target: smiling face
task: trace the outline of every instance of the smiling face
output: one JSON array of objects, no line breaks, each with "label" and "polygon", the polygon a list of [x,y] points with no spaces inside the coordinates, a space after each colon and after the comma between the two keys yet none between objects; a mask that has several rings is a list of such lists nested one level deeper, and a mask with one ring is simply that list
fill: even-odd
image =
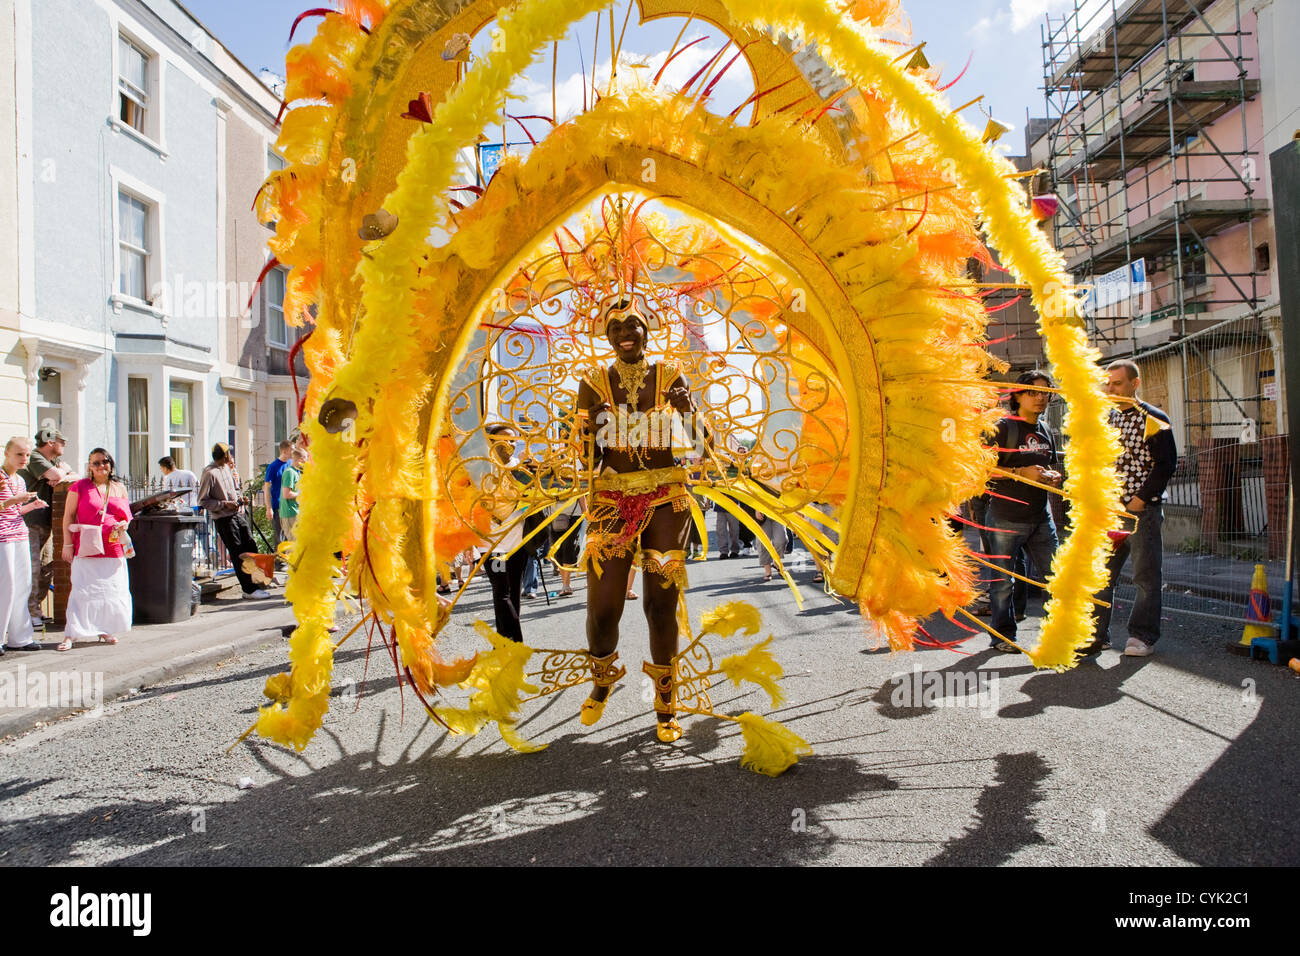
[{"label": "smiling face", "polygon": [[624,310],[613,308],[607,313],[608,321],[606,328],[606,336],[617,358],[625,362],[633,363],[639,361],[643,356],[647,342],[648,330],[646,322],[635,310],[634,305]]},{"label": "smiling face", "polygon": [[109,480],[112,470],[112,463],[110,458],[102,453],[93,453],[88,460],[88,470],[92,479],[99,483],[103,483]]}]

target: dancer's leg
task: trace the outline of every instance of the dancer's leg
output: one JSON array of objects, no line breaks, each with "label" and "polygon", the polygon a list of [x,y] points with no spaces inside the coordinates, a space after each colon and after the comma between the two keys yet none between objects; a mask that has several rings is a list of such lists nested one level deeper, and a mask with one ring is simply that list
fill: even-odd
[{"label": "dancer's leg", "polygon": [[[678,583],[652,570],[646,563],[644,585],[644,606],[649,630],[651,658],[655,665],[669,665],[677,651],[680,638],[677,611],[680,592]],[[689,534],[690,518],[688,511],[674,511],[671,505],[663,505],[657,509],[642,536],[642,548],[659,552],[684,552]],[[660,723],[667,723],[673,719],[672,712],[657,712]],[[660,693],[662,704],[670,704],[672,696],[670,686],[667,694]]]},{"label": "dancer's leg", "polygon": [[[625,555],[610,557],[601,563],[600,575],[596,574],[593,566],[589,563],[587,571],[587,636],[589,653],[594,657],[606,657],[616,651],[619,643],[619,624],[626,600],[625,593],[628,573],[632,566],[632,552]],[[595,701],[604,701],[612,687],[595,686],[590,695]]]}]

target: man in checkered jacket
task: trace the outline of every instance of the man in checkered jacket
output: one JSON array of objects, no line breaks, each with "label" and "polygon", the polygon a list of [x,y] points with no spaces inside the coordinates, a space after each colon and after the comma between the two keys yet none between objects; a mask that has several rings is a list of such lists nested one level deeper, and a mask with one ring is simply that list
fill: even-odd
[{"label": "man in checkered jacket", "polygon": [[[1162,575],[1162,496],[1177,464],[1177,449],[1167,414],[1135,397],[1140,382],[1138,365],[1125,359],[1109,365],[1106,392],[1115,399],[1118,407],[1110,412],[1110,423],[1118,430],[1122,449],[1116,467],[1124,487],[1119,504],[1137,520],[1135,529],[1129,521],[1123,524],[1133,532],[1123,541],[1116,544],[1108,563],[1108,583],[1097,599],[1111,604],[1116,582],[1131,553],[1133,560],[1133,575],[1137,593],[1128,623],[1129,637],[1123,654],[1140,658],[1151,654],[1160,635]],[[1093,654],[1109,646],[1110,608],[1098,608],[1094,640],[1084,651]]]}]

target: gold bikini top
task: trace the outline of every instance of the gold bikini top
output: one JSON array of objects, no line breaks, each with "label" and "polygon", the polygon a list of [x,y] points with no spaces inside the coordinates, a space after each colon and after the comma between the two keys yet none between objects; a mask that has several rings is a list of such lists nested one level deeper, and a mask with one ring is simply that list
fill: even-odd
[{"label": "gold bikini top", "polygon": [[675,410],[667,403],[666,391],[680,375],[680,368],[673,362],[659,362],[654,369],[654,398],[652,408],[645,412],[631,409],[625,404],[614,401],[609,369],[601,367],[589,372],[585,379],[601,400],[611,407],[611,421],[596,426],[603,432],[605,446],[610,449],[624,451],[652,449],[663,450],[672,448],[673,425]]}]

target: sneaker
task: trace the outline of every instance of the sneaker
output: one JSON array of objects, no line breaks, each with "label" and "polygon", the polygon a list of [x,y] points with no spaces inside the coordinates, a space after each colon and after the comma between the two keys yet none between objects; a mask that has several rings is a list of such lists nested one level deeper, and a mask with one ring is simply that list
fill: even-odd
[{"label": "sneaker", "polygon": [[535,600],[537,596],[535,592],[525,592],[520,596],[524,600]]},{"label": "sneaker", "polygon": [[1110,647],[1110,642],[1106,639],[1095,639],[1080,649],[1079,653],[1086,657],[1096,655]]},{"label": "sneaker", "polygon": [[995,641],[993,644],[991,649],[1006,653],[1019,653],[1019,647],[1014,643],[1008,643],[1001,641]]},{"label": "sneaker", "polygon": [[266,590],[258,589],[251,592],[244,592],[242,596],[245,599],[267,599],[272,596]]},{"label": "sneaker", "polygon": [[29,620],[34,631],[43,631],[45,626],[44,619],[42,618],[34,617]]},{"label": "sneaker", "polygon": [[1141,657],[1150,656],[1154,651],[1153,645],[1147,643],[1137,638],[1130,637],[1127,642],[1124,651],[1124,656]]},{"label": "sneaker", "polygon": [[1015,619],[1017,623],[1022,622],[1026,620],[1027,614],[1023,612],[1015,612]]}]

